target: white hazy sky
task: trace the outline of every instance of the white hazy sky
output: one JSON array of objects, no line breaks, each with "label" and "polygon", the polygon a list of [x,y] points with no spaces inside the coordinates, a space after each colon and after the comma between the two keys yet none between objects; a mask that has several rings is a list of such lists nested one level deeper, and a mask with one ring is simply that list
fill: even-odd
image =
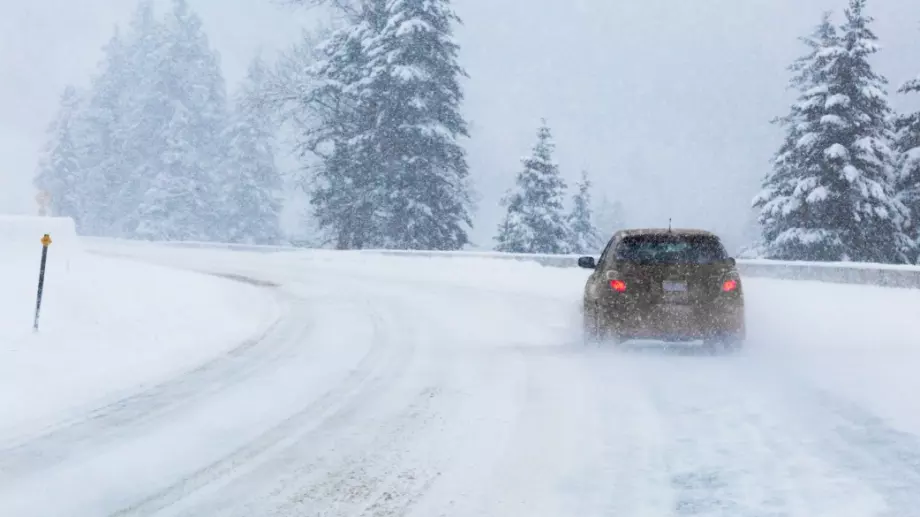
[{"label": "white hazy sky", "polygon": [[[488,247],[501,213],[497,203],[503,191],[512,185],[520,157],[529,151],[540,117],[546,117],[557,138],[558,160],[568,180],[573,183],[582,168],[588,169],[599,188],[623,202],[630,225],[664,225],[670,216],[678,226],[704,226],[721,233],[736,247],[749,205],[782,134],[767,121],[786,112],[790,98],[785,67],[803,51],[797,38],[808,33],[826,8],[841,13],[847,0],[455,0],[455,5],[465,24],[457,31],[467,72],[465,112],[471,123],[470,163],[481,200],[473,238]],[[67,83],[86,83],[115,24],[124,24],[136,6],[133,0],[0,0],[0,203],[0,213],[35,213],[31,180],[46,126],[54,115],[58,95]],[[257,49],[272,52],[291,44],[316,15],[280,7],[271,0],[189,0],[203,19],[212,42],[220,53],[229,85],[239,79]],[[920,72],[920,3],[915,0],[870,0],[869,10],[885,49],[874,61],[895,87]],[[902,109],[920,108],[920,99],[894,97],[893,106]]]}]

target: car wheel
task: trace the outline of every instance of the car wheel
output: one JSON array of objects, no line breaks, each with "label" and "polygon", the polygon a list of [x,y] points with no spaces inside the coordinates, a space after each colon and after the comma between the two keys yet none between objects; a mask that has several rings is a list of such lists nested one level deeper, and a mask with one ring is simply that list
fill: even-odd
[{"label": "car wheel", "polygon": [[610,321],[604,321],[604,330],[605,328],[604,337],[605,341],[612,345],[617,346],[621,345],[625,340],[618,330],[616,324]]},{"label": "car wheel", "polygon": [[732,334],[709,339],[704,342],[704,346],[711,352],[716,353],[732,353],[740,351],[744,348],[744,336]]},{"label": "car wheel", "polygon": [[597,343],[599,339],[598,326],[597,321],[596,312],[590,305],[586,303],[583,308],[583,340],[585,345],[592,345]]},{"label": "car wheel", "polygon": [[729,341],[728,345],[732,351],[739,351],[743,349],[745,345],[745,338],[742,336],[738,336]]},{"label": "car wheel", "polygon": [[614,322],[612,322],[610,317],[602,312],[598,311],[596,318],[598,331],[597,334],[599,341],[606,344],[619,345],[625,341],[621,335],[620,335]]}]

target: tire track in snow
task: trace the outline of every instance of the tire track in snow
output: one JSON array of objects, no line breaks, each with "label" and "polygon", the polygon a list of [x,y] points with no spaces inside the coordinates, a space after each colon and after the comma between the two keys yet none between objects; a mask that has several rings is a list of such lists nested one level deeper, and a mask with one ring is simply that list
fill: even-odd
[{"label": "tire track in snow", "polygon": [[[404,348],[381,373],[386,382],[362,395],[351,409],[331,418],[315,431],[308,432],[232,478],[222,479],[163,510],[164,515],[177,516],[218,515],[324,515],[329,513],[367,516],[426,515],[444,510],[443,499],[458,497],[451,488],[457,480],[470,481],[465,470],[469,461],[478,467],[472,479],[479,479],[496,434],[496,428],[464,425],[470,422],[496,420],[493,412],[472,401],[495,402],[494,397],[484,396],[483,386],[497,376],[504,385],[508,371],[496,364],[510,364],[474,350],[471,358],[463,331],[466,323],[443,309],[444,298],[413,292],[410,305],[398,297],[374,301],[379,306],[388,308],[387,334],[399,337],[381,346]],[[517,365],[515,353],[502,355]],[[470,454],[485,461],[471,461]]]},{"label": "tire track in snow", "polygon": [[669,439],[664,455],[674,514],[679,516],[702,515],[729,515],[744,516],[782,514],[785,498],[776,492],[777,470],[767,459],[772,453],[770,445],[764,442],[757,422],[748,408],[738,407],[730,397],[686,385],[680,387],[681,394],[676,401],[671,386],[652,395],[659,413],[663,418]]},{"label": "tire track in snow", "polygon": [[584,359],[580,363],[597,416],[598,428],[593,430],[600,445],[596,455],[589,457],[585,469],[572,483],[583,488],[573,494],[571,505],[573,515],[617,516],[622,515],[668,515],[670,509],[669,490],[662,488],[667,486],[667,470],[662,452],[669,437],[665,432],[662,419],[645,387],[647,380],[637,377],[631,366],[629,357],[618,350],[587,347]]},{"label": "tire track in snow", "polygon": [[[271,515],[325,514],[333,507],[340,513],[376,517],[405,515],[439,478],[441,473],[436,466],[419,457],[418,452],[411,444],[417,440],[428,438],[427,433],[439,418],[434,407],[440,395],[438,388],[430,388],[421,391],[403,411],[382,421],[375,429],[369,442],[349,448],[345,457],[312,464],[309,468],[295,470],[298,488],[276,500],[279,504],[271,503]],[[248,511],[236,515],[251,515]]]},{"label": "tire track in snow", "polygon": [[138,430],[242,382],[252,375],[270,368],[294,354],[301,337],[308,334],[313,325],[312,319],[297,320],[286,318],[283,313],[261,334],[194,368],[142,390],[95,408],[72,411],[76,416],[53,424],[24,437],[10,440],[0,447],[0,483],[49,469],[62,462],[92,455],[94,447],[103,446],[109,447],[118,440],[130,436]]},{"label": "tire track in snow", "polygon": [[[417,319],[407,325],[402,321],[398,328],[388,319],[386,335],[399,337],[385,340],[380,347],[401,349],[388,358],[386,368],[381,367],[373,388],[365,390],[347,408],[324,421],[321,426],[297,437],[283,448],[274,451],[258,465],[226,483],[221,483],[178,503],[167,511],[168,515],[190,516],[219,514],[228,516],[325,514],[333,508],[337,514],[384,516],[405,515],[442,475],[438,463],[420,451],[433,435],[440,436],[446,416],[442,406],[445,393],[441,365],[429,363],[418,351],[418,345],[429,342],[434,336],[419,333],[416,322],[429,320],[416,312]],[[395,304],[376,302],[392,311]]]},{"label": "tire track in snow", "polygon": [[344,380],[331,388],[323,395],[253,440],[224,457],[197,470],[157,492],[112,514],[112,516],[131,515],[149,515],[165,510],[194,495],[206,496],[236,478],[258,468],[263,461],[271,462],[270,471],[291,460],[283,453],[299,441],[306,441],[340,425],[373,399],[375,393],[381,392],[400,370],[400,366],[411,353],[411,348],[393,345],[392,331],[383,332],[385,325],[377,312],[369,312],[369,318],[377,336],[367,354]]}]

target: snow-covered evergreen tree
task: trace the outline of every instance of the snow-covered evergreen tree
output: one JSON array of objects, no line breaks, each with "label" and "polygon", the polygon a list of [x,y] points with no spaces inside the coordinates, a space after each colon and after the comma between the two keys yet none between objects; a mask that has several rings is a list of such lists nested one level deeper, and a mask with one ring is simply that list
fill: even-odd
[{"label": "snow-covered evergreen tree", "polygon": [[376,123],[364,137],[372,143],[379,172],[384,175],[378,185],[382,192],[384,215],[382,230],[388,248],[449,250],[461,248],[468,243],[467,228],[472,227],[467,161],[459,139],[468,136],[467,125],[459,109],[463,96],[459,82],[466,74],[457,61],[458,46],[452,36],[453,24],[459,21],[448,0],[389,0],[385,2],[379,32],[367,42],[370,61],[365,71],[368,78],[364,101],[376,114]]},{"label": "snow-covered evergreen tree", "polygon": [[576,185],[577,190],[573,198],[571,211],[568,216],[567,222],[570,232],[569,250],[571,253],[590,254],[598,253],[602,244],[594,222],[591,191],[592,184],[589,179],[586,171],[582,171],[581,179]]},{"label": "snow-covered evergreen tree", "polygon": [[566,223],[564,211],[564,200],[566,185],[553,158],[555,147],[550,130],[544,119],[537,133],[537,142],[532,150],[532,155],[522,160],[523,169],[516,178],[516,190],[507,193],[502,202],[508,212],[499,227],[496,250],[505,252],[528,253],[563,254],[569,251],[569,229]]},{"label": "snow-covered evergreen tree", "polygon": [[462,96],[458,80],[465,74],[456,62],[457,47],[450,33],[457,18],[446,0],[365,0],[348,11],[346,26],[335,31],[319,48],[319,57],[303,81],[305,87],[291,96],[297,101],[287,103],[288,118],[299,128],[298,149],[306,162],[316,155],[318,163],[310,163],[313,174],[309,189],[315,221],[336,248],[458,249],[468,243],[467,229],[471,226],[471,198],[465,153],[458,140],[467,135],[466,123],[458,112]]},{"label": "snow-covered evergreen tree", "polygon": [[884,89],[885,79],[872,70],[867,58],[877,51],[876,37],[868,27],[871,20],[864,12],[865,0],[850,0],[845,23],[836,29],[827,14],[812,37],[805,39],[811,51],[790,68],[796,73],[791,84],[799,90],[800,96],[788,115],[778,120],[789,132],[775,159],[772,172],[765,178],[762,192],[754,200],[753,205],[761,210],[760,218],[768,256],[780,259],[830,261],[841,260],[880,262],[906,262],[911,245],[903,230],[909,219],[907,210],[895,197],[893,182],[894,156],[891,149],[890,111]]},{"label": "snow-covered evergreen tree", "polygon": [[83,133],[80,125],[84,99],[74,86],[67,86],[61,96],[58,114],[48,130],[49,140],[45,147],[34,184],[40,190],[50,195],[51,203],[51,216],[66,216],[74,219],[77,229],[82,232],[87,222],[86,212],[89,199],[84,189],[86,168],[87,150],[81,140]]},{"label": "snow-covered evergreen tree", "polygon": [[239,242],[253,244],[278,244],[282,236],[280,225],[282,179],[275,163],[275,133],[269,106],[262,102],[262,89],[267,73],[265,63],[257,58],[251,63],[245,80],[237,94],[232,121],[225,136],[228,146],[228,153],[223,166],[226,198],[225,217],[226,239],[230,242]]},{"label": "snow-covered evergreen tree", "polygon": [[[898,116],[896,120],[896,148],[898,152],[897,170],[898,176],[898,188],[899,198],[909,209],[914,223],[911,234],[916,246],[920,248],[920,230],[918,222],[920,218],[920,111],[909,114]],[[903,84],[898,91],[903,94],[920,93],[920,77]]]},{"label": "snow-covered evergreen tree", "polygon": [[161,240],[214,240],[226,238],[227,229],[224,225],[225,194],[220,188],[223,183],[218,167],[226,150],[221,138],[226,122],[226,102],[224,84],[217,54],[210,47],[199,17],[190,11],[186,0],[173,0],[173,9],[165,23],[165,45],[156,92],[167,102],[157,107],[164,110],[165,122],[156,138],[162,143],[159,167],[155,171],[138,210],[137,235],[142,238]]}]

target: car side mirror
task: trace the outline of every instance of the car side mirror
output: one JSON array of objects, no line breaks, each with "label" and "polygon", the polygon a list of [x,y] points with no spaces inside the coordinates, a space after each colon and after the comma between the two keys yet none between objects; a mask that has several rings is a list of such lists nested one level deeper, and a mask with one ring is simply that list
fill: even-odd
[{"label": "car side mirror", "polygon": [[597,265],[594,258],[590,256],[580,257],[578,260],[578,267],[586,269],[596,269]]},{"label": "car side mirror", "polygon": [[731,257],[726,260],[727,264],[733,267],[736,266],[736,259],[732,257]]}]

